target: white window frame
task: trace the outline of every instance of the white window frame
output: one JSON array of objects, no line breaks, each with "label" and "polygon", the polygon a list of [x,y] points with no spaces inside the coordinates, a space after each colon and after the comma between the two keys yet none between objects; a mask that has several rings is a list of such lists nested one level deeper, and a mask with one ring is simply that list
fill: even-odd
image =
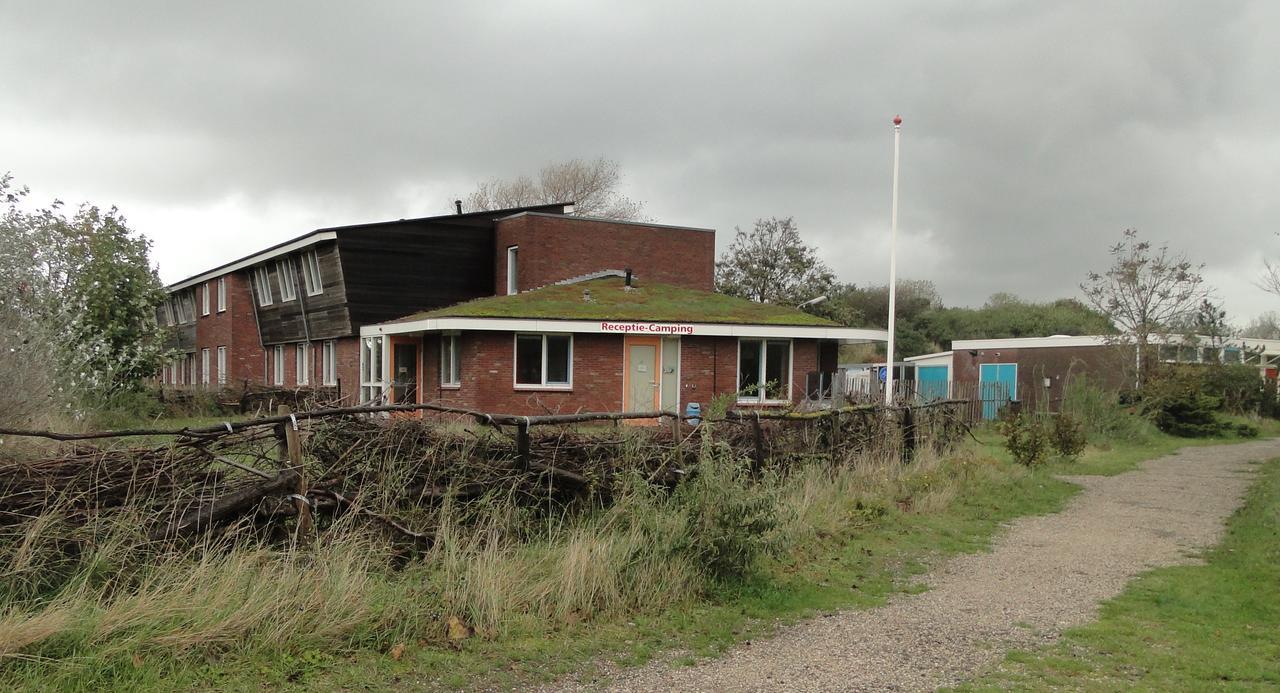
[{"label": "white window frame", "polygon": [[506,280],[507,282],[506,295],[513,295],[518,293],[518,255],[519,245],[507,246],[506,266],[507,272]]},{"label": "white window frame", "polygon": [[284,345],[274,345],[273,354],[273,384],[277,386],[283,386],[285,381],[284,374],[285,359],[284,358]]},{"label": "white window frame", "polygon": [[225,385],[227,382],[227,346],[219,346],[217,349],[217,381],[219,385]]},{"label": "white window frame", "polygon": [[266,266],[254,267],[253,274],[254,285],[257,295],[258,305],[261,307],[272,306],[273,300],[269,278],[269,271]]},{"label": "white window frame", "polygon": [[202,309],[201,316],[208,316],[210,313],[210,282],[207,281],[202,284]]},{"label": "white window frame", "polygon": [[296,299],[297,280],[296,273],[290,258],[284,258],[276,262],[276,270],[278,282],[281,294],[281,302],[286,303]]},{"label": "white window frame", "polygon": [[[516,333],[513,337],[513,387],[517,390],[572,390],[573,374],[574,335],[570,333]],[[521,337],[541,337],[541,382],[536,384],[518,383],[518,345]],[[568,356],[567,383],[548,383],[547,378],[548,353],[547,344],[548,336],[562,337],[568,337]]]},{"label": "white window frame", "polygon": [[336,342],[332,340],[324,342],[322,350],[322,381],[324,386],[337,386],[336,354]]},{"label": "white window frame", "polygon": [[171,297],[162,304],[162,319],[165,326],[172,326],[177,324],[176,313],[174,307],[174,302]]},{"label": "white window frame", "polygon": [[218,279],[217,296],[217,312],[221,313],[226,311],[227,304],[226,277],[222,277]]},{"label": "white window frame", "polygon": [[[793,384],[795,379],[794,366],[794,340],[762,337],[751,338],[739,338],[738,342],[737,353],[738,360],[735,364],[735,392],[737,392],[737,402],[743,404],[791,404]],[[788,375],[785,394],[785,398],[771,399],[766,398],[765,377],[767,369],[767,359],[768,345],[769,341],[780,342],[784,341],[788,343]],[[757,376],[759,385],[758,394],[753,396],[743,396],[741,378],[741,355],[742,343],[748,341],[761,343],[761,349],[759,370]]]},{"label": "white window frame", "polygon": [[361,338],[360,389],[360,403],[384,402],[387,390],[384,374],[386,363],[389,341],[381,336]]},{"label": "white window frame", "polygon": [[295,345],[296,384],[300,386],[309,385],[309,343],[301,342]]},{"label": "white window frame", "polygon": [[202,385],[206,385],[210,384],[210,348],[201,348],[201,376],[200,381]]},{"label": "white window frame", "polygon": [[305,287],[308,296],[311,296],[323,294],[323,282],[318,259],[318,255],[316,251],[312,250],[303,253],[301,257],[302,259],[303,275]]},{"label": "white window frame", "polygon": [[440,387],[445,388],[461,388],[461,376],[460,369],[461,361],[459,351],[459,334],[446,334],[441,336]]}]

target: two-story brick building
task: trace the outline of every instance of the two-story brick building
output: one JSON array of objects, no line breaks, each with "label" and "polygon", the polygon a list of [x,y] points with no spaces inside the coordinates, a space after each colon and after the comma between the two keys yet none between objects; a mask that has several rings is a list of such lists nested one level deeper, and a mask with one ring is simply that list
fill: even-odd
[{"label": "two-story brick building", "polygon": [[170,298],[160,309],[160,323],[173,329],[171,345],[178,354],[159,376],[169,386],[242,387],[246,384],[291,388],[324,386],[338,388],[345,399],[354,400],[361,384],[359,328],[420,311],[444,307],[475,298],[521,291],[597,268],[600,263],[633,265],[638,273],[670,279],[680,285],[710,290],[713,284],[714,232],[707,229],[599,220],[567,215],[569,203],[450,215],[318,229],[169,285]]}]

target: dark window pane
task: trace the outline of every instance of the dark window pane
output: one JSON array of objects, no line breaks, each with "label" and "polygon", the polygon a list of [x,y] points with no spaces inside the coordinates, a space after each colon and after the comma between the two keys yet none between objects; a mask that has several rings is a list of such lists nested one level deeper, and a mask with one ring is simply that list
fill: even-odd
[{"label": "dark window pane", "polygon": [[769,341],[767,344],[765,369],[766,399],[786,399],[790,377],[790,343],[786,341]]},{"label": "dark window pane", "polygon": [[527,384],[531,385],[542,384],[541,374],[542,358],[542,340],[540,336],[533,335],[525,336],[517,336],[516,353],[516,384]]},{"label": "dark window pane", "polygon": [[546,338],[547,344],[547,384],[568,384],[570,368],[570,336],[549,336]]},{"label": "dark window pane", "polygon": [[759,379],[761,356],[760,352],[763,342],[756,340],[741,340],[740,345],[739,362],[739,394],[744,397],[753,397],[758,395]]}]

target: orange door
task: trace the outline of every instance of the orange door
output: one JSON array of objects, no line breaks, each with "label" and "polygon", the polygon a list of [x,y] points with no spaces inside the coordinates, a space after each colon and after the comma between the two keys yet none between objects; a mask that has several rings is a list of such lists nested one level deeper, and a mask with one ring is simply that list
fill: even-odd
[{"label": "orange door", "polygon": [[[661,346],[661,339],[656,337],[636,337],[630,336],[624,338],[623,412],[644,412],[660,410]],[[637,423],[644,424],[656,423],[656,420],[631,420]]]}]

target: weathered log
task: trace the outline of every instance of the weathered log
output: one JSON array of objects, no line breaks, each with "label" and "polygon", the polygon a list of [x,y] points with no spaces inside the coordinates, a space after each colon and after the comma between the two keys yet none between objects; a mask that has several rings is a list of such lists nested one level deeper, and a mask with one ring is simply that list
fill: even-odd
[{"label": "weathered log", "polygon": [[152,531],[151,536],[152,540],[170,539],[188,536],[207,530],[213,525],[251,509],[264,497],[293,490],[299,482],[299,475],[293,471],[283,471],[272,480],[238,489],[200,503],[194,508],[189,509],[178,518],[165,526]]}]

